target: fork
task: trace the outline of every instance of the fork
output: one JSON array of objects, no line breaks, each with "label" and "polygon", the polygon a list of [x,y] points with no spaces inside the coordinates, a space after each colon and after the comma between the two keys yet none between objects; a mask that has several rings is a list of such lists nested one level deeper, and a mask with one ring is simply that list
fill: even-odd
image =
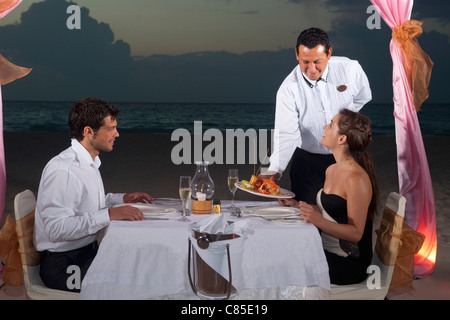
[{"label": "fork", "polygon": [[295,220],[302,221],[304,220],[297,215],[290,216],[286,217],[272,218],[268,218],[261,215],[256,216],[265,219],[263,220],[269,221],[286,220]]}]

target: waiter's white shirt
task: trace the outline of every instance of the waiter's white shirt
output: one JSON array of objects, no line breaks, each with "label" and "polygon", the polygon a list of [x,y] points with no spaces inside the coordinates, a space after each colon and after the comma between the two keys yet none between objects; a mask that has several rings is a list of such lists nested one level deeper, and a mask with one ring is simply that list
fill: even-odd
[{"label": "waiter's white shirt", "polygon": [[[270,161],[269,171],[273,171],[281,173],[285,170],[296,148],[301,148],[309,152],[319,154],[331,154],[330,150],[319,143],[324,133],[323,128],[343,107],[358,112],[372,97],[368,79],[362,68],[358,62],[344,57],[336,57],[332,56],[320,80],[312,81],[303,74],[298,64],[282,83],[277,93],[274,135],[274,146]],[[343,92],[343,86],[347,87]]]},{"label": "waiter's white shirt", "polygon": [[65,150],[49,161],[43,171],[39,187],[35,215],[34,241],[38,251],[48,250],[52,252],[61,252],[80,248],[93,242],[97,239],[98,231],[110,223],[108,208],[116,204],[123,203],[123,194],[109,194],[105,196],[103,182],[99,170],[101,162],[98,156],[93,160],[89,153],[76,139],[72,139],[72,146]]}]

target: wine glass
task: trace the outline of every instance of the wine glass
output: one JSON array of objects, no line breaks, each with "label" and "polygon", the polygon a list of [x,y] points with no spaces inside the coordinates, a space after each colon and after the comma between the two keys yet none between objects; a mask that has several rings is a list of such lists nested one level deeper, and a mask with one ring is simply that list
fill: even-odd
[{"label": "wine glass", "polygon": [[184,222],[191,221],[187,218],[186,217],[186,213],[188,201],[190,199],[191,195],[191,177],[189,176],[180,176],[179,189],[179,193],[182,203],[182,209],[183,213],[181,218],[178,220]]},{"label": "wine glass", "polygon": [[235,215],[236,213],[236,208],[234,204],[234,198],[237,187],[236,187],[235,183],[239,181],[238,173],[238,169],[229,169],[228,172],[227,180],[228,186],[229,189],[232,194],[232,203],[230,207],[231,211],[232,211],[232,215]]}]

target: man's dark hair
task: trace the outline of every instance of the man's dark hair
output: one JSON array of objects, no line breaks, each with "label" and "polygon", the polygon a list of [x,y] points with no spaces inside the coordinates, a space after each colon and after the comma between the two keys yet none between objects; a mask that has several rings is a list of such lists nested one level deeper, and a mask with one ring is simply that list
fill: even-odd
[{"label": "man's dark hair", "polygon": [[318,28],[313,27],[305,30],[300,34],[297,40],[296,49],[297,54],[300,45],[305,45],[308,49],[312,49],[319,45],[323,45],[325,48],[325,53],[328,55],[330,47],[330,44],[328,36],[326,32]]},{"label": "man's dark hair", "polygon": [[111,116],[112,120],[116,119],[120,111],[120,109],[103,100],[96,98],[85,98],[76,102],[69,114],[68,122],[71,133],[71,138],[75,138],[79,141],[83,140],[84,136],[83,129],[87,126],[91,127],[96,132],[105,123],[104,121],[106,117]]}]

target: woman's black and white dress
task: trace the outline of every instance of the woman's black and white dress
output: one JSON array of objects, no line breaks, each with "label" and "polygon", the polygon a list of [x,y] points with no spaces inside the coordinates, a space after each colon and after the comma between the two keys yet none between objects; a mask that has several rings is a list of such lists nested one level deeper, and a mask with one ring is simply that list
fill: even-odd
[{"label": "woman's black and white dress", "polygon": [[[372,221],[367,218],[363,235],[359,242],[353,242],[342,240],[321,231],[322,242],[329,268],[330,280],[332,284],[340,285],[358,283],[367,278],[367,268],[371,263],[373,251],[372,248]],[[337,195],[331,194],[327,194],[321,189],[317,194],[317,204],[324,217],[328,220],[343,224],[348,224],[347,205],[347,200]]]}]

